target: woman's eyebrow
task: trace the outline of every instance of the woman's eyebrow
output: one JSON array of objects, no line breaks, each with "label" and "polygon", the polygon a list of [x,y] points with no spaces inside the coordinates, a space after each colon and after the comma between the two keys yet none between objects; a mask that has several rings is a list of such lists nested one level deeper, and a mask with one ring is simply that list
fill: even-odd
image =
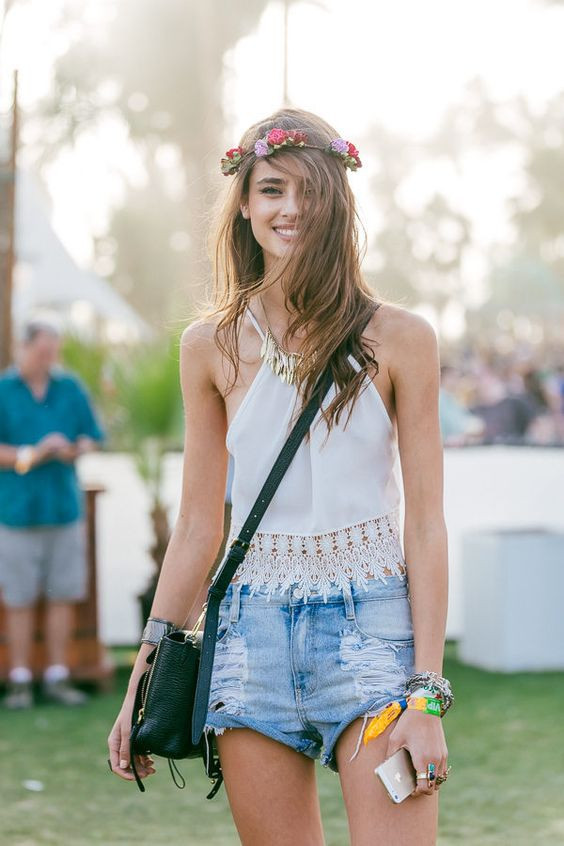
[{"label": "woman's eyebrow", "polygon": [[[277,177],[265,177],[256,181],[256,185],[267,184],[275,184],[279,185],[281,184],[285,184],[287,180]],[[309,179],[306,179],[306,184],[310,185],[311,183]]]},{"label": "woman's eyebrow", "polygon": [[266,183],[275,184],[283,184],[287,181],[283,179],[275,177],[266,177],[257,181],[257,185]]}]

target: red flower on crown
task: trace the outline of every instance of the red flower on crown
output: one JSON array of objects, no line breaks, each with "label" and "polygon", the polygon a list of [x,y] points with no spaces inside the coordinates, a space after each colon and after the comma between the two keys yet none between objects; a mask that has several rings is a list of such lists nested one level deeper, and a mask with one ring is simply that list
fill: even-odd
[{"label": "red flower on crown", "polygon": [[244,151],[242,147],[239,146],[234,148],[229,149],[221,160],[221,170],[224,175],[230,175],[236,173],[239,169]]},{"label": "red flower on crown", "polygon": [[286,131],[284,130],[274,128],[267,134],[266,139],[267,143],[273,146],[283,144],[286,140],[288,136]]},{"label": "red flower on crown", "polygon": [[288,132],[288,136],[292,141],[294,145],[299,145],[307,143],[307,135],[304,131],[292,130]]},{"label": "red flower on crown", "polygon": [[352,163],[349,163],[349,168],[350,166],[352,170],[362,166],[361,161],[359,157],[359,151],[352,142],[348,142],[348,155],[354,162],[356,166],[352,166]]}]

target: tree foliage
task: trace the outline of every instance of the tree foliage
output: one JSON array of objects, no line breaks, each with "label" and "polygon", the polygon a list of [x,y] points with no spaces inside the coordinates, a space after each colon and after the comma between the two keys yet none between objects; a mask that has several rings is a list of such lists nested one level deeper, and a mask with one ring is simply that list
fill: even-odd
[{"label": "tree foliage", "polygon": [[[143,188],[129,185],[122,208],[117,211],[108,233],[117,238],[116,281],[131,299],[151,322],[162,326],[180,300],[187,304],[206,280],[208,269],[204,235],[210,207],[217,189],[212,165],[223,151],[223,65],[225,51],[256,24],[267,0],[249,0],[235,5],[218,0],[170,0],[160,3],[149,0],[121,0],[108,7],[109,17],[88,15],[97,6],[93,0],[69,3],[60,25],[71,45],[56,63],[51,96],[43,103],[38,118],[45,127],[42,142],[46,159],[111,118],[122,123],[145,164],[148,184]],[[165,145],[177,155],[177,162],[167,180],[156,163]],[[176,232],[190,232],[190,245],[171,257],[169,238]]]},{"label": "tree foliage", "polygon": [[[533,113],[524,98],[501,102],[493,101],[480,79],[468,85],[459,102],[451,104],[433,135],[419,142],[392,134],[379,125],[369,133],[379,170],[372,184],[382,223],[371,244],[377,268],[370,276],[379,291],[392,299],[412,305],[422,302],[433,304],[439,315],[452,299],[466,305],[465,284],[468,262],[477,247],[473,220],[459,200],[439,188],[421,194],[417,208],[406,201],[406,189],[422,168],[447,164],[454,176],[463,174],[469,156],[503,153],[519,157],[521,164],[521,189],[507,199],[507,218],[514,232],[511,243],[490,244],[486,257],[489,308],[484,312],[495,320],[498,309],[512,308],[516,314],[530,314],[548,322],[564,312],[564,237],[562,230],[564,211],[564,92],[548,103],[543,114]],[[488,185],[484,181],[484,203],[488,202]]]},{"label": "tree foliage", "polygon": [[[120,0],[104,6],[112,16],[78,16],[77,11],[98,8],[95,0],[70,3],[62,24],[71,46],[56,64],[52,97],[42,105],[43,147],[55,153],[104,121],[113,120],[124,126],[144,165],[146,181],[127,186],[121,206],[114,210],[107,239],[99,239],[99,252],[111,257],[111,279],[148,320],[161,327],[189,313],[190,300],[197,296],[209,272],[204,235],[220,177],[214,176],[217,159],[225,147],[223,97],[225,52],[256,24],[267,0],[249,0],[235,5],[216,0],[204,3],[193,0]],[[514,300],[517,310],[535,302],[535,292],[561,309],[564,280],[564,244],[561,228],[564,210],[564,93],[548,104],[543,114],[533,113],[523,97],[504,102],[493,99],[483,81],[475,78],[448,108],[434,134],[417,141],[373,124],[367,136],[380,169],[371,184],[381,223],[369,242],[368,276],[384,295],[407,304],[432,303],[440,315],[454,299],[466,307],[473,255],[485,248],[477,243],[474,220],[463,202],[438,183],[420,194],[418,203],[409,202],[410,186],[423,169],[438,165],[451,170],[454,177],[463,175],[471,157],[502,153],[521,156],[523,187],[507,203],[507,217],[513,229],[513,243],[489,244],[485,260],[491,303],[499,307]]]}]

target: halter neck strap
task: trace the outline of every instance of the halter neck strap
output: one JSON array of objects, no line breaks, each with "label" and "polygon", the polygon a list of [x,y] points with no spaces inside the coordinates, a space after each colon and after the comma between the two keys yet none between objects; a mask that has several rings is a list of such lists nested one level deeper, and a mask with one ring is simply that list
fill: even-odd
[{"label": "halter neck strap", "polygon": [[261,338],[264,340],[265,334],[261,328],[256,318],[253,314],[249,306],[247,306],[247,310],[249,314],[250,319]]}]

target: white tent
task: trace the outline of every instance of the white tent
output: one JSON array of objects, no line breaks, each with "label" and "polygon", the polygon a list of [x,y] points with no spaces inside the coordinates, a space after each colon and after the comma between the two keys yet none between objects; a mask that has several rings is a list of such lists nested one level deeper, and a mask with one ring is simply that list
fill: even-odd
[{"label": "white tent", "polygon": [[94,273],[80,269],[69,255],[52,228],[46,203],[36,182],[29,173],[18,170],[16,183],[15,242],[16,263],[14,273],[13,315],[16,332],[29,319],[46,312],[55,312],[65,326],[88,337],[97,336],[109,341],[134,342],[150,338],[153,333],[150,327],[108,282]]}]

